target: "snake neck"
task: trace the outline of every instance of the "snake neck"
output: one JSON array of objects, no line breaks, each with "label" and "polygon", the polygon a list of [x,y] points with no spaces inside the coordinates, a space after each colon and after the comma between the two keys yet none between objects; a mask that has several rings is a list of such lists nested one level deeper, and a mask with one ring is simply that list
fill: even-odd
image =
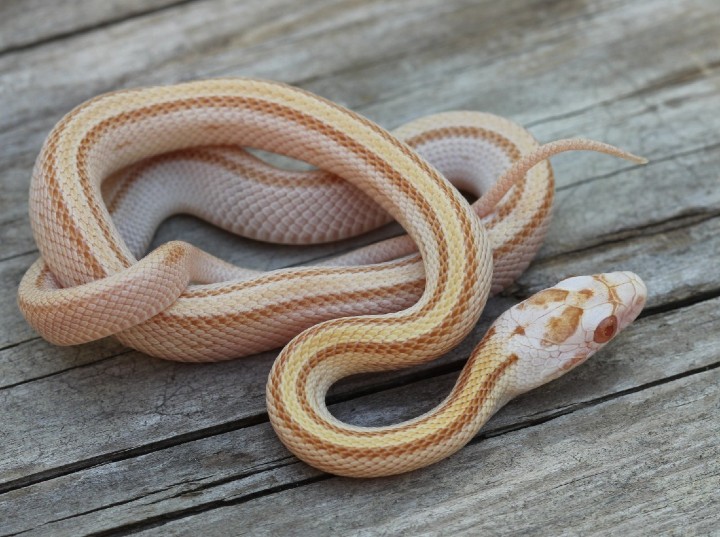
[{"label": "snake neck", "polygon": [[465,445],[491,416],[512,396],[512,371],[518,357],[508,353],[503,340],[492,327],[473,352],[450,394],[435,408],[418,417],[396,425],[377,427],[362,427],[344,423],[331,415],[325,404],[326,392],[335,381],[347,375],[349,367],[340,365],[357,363],[356,357],[345,355],[328,363],[308,361],[301,366],[286,361],[284,366],[274,367],[268,383],[267,397],[271,423],[290,450],[302,460],[327,472],[354,477],[371,477],[396,474],[416,469],[441,460]]}]

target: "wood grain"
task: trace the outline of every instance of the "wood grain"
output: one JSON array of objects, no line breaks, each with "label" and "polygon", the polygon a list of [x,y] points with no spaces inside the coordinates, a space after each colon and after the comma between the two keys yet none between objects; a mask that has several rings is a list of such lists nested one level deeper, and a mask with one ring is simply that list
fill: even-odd
[{"label": "wood grain", "polygon": [[[31,0],[0,5],[0,183],[0,410],[0,534],[58,535],[115,534],[282,534],[287,533],[502,534],[712,533],[720,524],[716,490],[720,482],[718,366],[720,362],[720,277],[717,267],[720,245],[720,8],[713,0],[576,2],[571,0],[400,2],[345,0],[288,1],[172,0],[95,2],[70,0],[48,3]],[[356,423],[392,423],[427,410],[446,395],[466,357],[493,318],[518,300],[568,275],[622,269],[637,271],[651,290],[647,314],[604,352],[570,375],[512,402],[494,418],[471,445],[443,463],[406,476],[369,482],[330,478],[294,460],[272,434],[264,409],[264,384],[275,352],[210,367],[157,361],[108,341],[62,350],[35,337],[14,305],[18,279],[37,255],[26,214],[30,170],[44,136],[63,113],[96,93],[126,87],[234,74],[268,77],[295,83],[345,104],[390,128],[426,113],[457,108],[492,111],[526,124],[542,142],[580,134],[616,144],[652,159],[645,168],[590,154],[568,154],[553,159],[559,189],[552,228],[537,261],[504,296],[493,300],[480,324],[459,348],[425,368],[348,380],[333,389],[333,413]],[[174,217],[161,228],[153,244],[182,237],[234,262],[262,269],[307,263],[399,232],[396,226],[337,245],[307,248],[279,248],[233,237],[188,217]]]},{"label": "wood grain", "polygon": [[147,15],[148,12],[184,4],[183,0],[108,0],[101,2],[93,2],[89,0],[68,0],[59,5],[52,5],[42,0],[4,0],[0,5],[0,20],[6,21],[0,36],[0,54],[41,46],[56,40],[114,25],[136,16]]}]

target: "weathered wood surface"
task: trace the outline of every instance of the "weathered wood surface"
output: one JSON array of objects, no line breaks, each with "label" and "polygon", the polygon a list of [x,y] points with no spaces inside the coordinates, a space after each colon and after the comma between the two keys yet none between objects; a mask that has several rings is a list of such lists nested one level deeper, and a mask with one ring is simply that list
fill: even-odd
[{"label": "weathered wood surface", "polygon": [[[478,1],[206,1],[102,2],[0,2],[0,181],[0,309],[0,533],[29,535],[235,533],[415,533],[654,534],[711,534],[720,527],[720,392],[720,270],[720,6],[714,0],[609,2]],[[489,110],[522,122],[542,141],[580,134],[618,144],[652,159],[644,168],[600,156],[573,153],[553,159],[559,189],[553,227],[539,258],[508,295],[491,301],[485,318],[459,348],[431,365],[395,374],[351,379],[333,389],[334,413],[355,423],[389,423],[426,411],[447,393],[467,354],[494,316],[517,300],[568,275],[629,268],[645,278],[651,293],[646,315],[601,354],[567,376],[507,405],[466,449],[436,466],[404,476],[368,482],[328,477],[294,460],[273,435],[264,410],[264,383],[275,352],[214,366],[175,364],[152,359],[109,341],[61,350],[37,338],[21,317],[13,298],[21,275],[37,255],[26,214],[29,173],[43,137],[64,112],[96,93],[116,88],[226,75],[264,76],[298,84],[354,108],[389,128],[424,113],[456,108]],[[263,269],[299,264],[397,232],[391,228],[339,245],[308,248],[278,248],[228,236],[187,217],[164,224],[155,243],[179,236],[239,263]]]}]

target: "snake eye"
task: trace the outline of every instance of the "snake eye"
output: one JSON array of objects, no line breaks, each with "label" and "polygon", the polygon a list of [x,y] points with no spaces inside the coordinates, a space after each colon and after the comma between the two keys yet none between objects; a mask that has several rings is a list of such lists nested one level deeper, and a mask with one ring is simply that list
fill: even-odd
[{"label": "snake eye", "polygon": [[618,322],[616,316],[612,315],[607,317],[600,322],[595,330],[593,340],[597,343],[606,343],[617,333]]}]

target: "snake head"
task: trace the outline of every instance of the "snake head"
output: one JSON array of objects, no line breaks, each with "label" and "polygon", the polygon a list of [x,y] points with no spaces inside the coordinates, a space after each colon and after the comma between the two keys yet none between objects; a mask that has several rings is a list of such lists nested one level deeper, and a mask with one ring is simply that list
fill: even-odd
[{"label": "snake head", "polygon": [[610,341],[636,318],[645,305],[647,290],[645,285],[638,276],[630,272],[614,272],[601,274],[568,278],[551,288],[541,291],[507,311],[496,321],[496,329],[504,333],[509,345],[509,352],[517,357],[518,366],[515,370],[514,391],[516,395],[534,388],[558,377],[582,363]]}]

